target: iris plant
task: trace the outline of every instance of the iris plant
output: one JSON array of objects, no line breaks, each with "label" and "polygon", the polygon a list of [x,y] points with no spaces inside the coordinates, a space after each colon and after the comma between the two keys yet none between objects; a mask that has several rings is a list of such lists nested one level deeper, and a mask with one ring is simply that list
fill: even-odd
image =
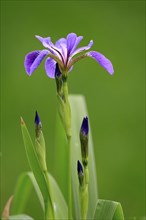
[{"label": "iris plant", "polygon": [[[37,35],[36,36],[36,37],[43,45],[46,49],[33,51],[29,53],[26,55],[24,64],[27,74],[30,76],[34,71],[40,64],[45,57],[47,57],[45,63],[45,68],[47,75],[51,78],[55,78],[55,74],[56,64],[58,63],[60,70],[63,75],[65,75],[72,70],[74,63],[81,59],[86,57],[90,57],[94,59],[104,68],[105,68],[108,73],[112,75],[114,72],[112,64],[109,59],[108,59],[102,54],[98,52],[94,51],[87,52],[92,46],[93,45],[93,41],[91,40],[87,46],[79,47],[78,46],[81,41],[83,38],[83,36],[78,36],[74,33],[69,33],[66,38],[61,38],[57,40],[55,44],[53,44],[50,37],[44,38]],[[77,56],[75,58],[75,55],[79,55]]]},{"label": "iris plant", "polygon": [[[25,214],[17,215],[19,213],[26,201],[31,184],[33,186],[39,199],[44,215],[44,220],[67,219],[85,219],[83,220],[91,219],[93,220],[98,219],[103,220],[107,219],[112,220],[124,220],[123,212],[120,204],[113,201],[101,200],[97,198],[96,173],[94,161],[94,154],[91,140],[89,144],[89,128],[88,117],[83,118],[80,129],[78,127],[78,123],[82,116],[82,110],[86,113],[86,109],[83,97],[77,96],[68,97],[68,89],[67,78],[68,74],[72,69],[74,64],[79,60],[86,57],[90,57],[96,60],[111,76],[114,72],[112,64],[105,56],[98,52],[94,51],[88,51],[93,45],[92,39],[87,46],[81,47],[77,47],[83,38],[82,36],[78,36],[74,33],[69,33],[66,38],[61,38],[54,45],[51,41],[50,37],[44,38],[39,36],[35,36],[43,45],[46,49],[42,50],[38,50],[31,52],[26,55],[24,64],[27,74],[30,76],[40,64],[43,59],[46,58],[45,67],[47,75],[51,78],[55,78],[58,104],[58,111],[64,130],[62,133],[62,126],[58,125],[56,138],[58,139],[55,148],[54,162],[56,177],[57,177],[56,181],[48,171],[46,159],[46,148],[45,139],[43,134],[41,121],[37,111],[35,115],[35,140],[33,142],[26,126],[22,118],[21,119],[21,126],[24,144],[27,156],[32,172],[28,172],[20,176],[15,192],[13,206],[13,213],[16,215],[9,218],[10,200],[7,203],[2,216],[2,220],[11,219],[27,219],[34,220]],[[78,180],[76,181],[74,166],[77,160],[77,168]],[[79,159],[83,160],[80,163]],[[70,100],[72,104],[70,107]],[[77,132],[71,132],[77,130]]]}]

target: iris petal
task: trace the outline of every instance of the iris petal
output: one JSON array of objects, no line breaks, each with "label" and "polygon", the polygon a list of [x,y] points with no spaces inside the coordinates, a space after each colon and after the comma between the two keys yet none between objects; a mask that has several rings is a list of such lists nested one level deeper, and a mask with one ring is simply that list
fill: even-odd
[{"label": "iris petal", "polygon": [[94,51],[91,51],[85,54],[90,57],[91,57],[97,61],[102,67],[106,69],[108,73],[112,75],[114,72],[113,66],[110,60],[108,59],[102,54],[98,52]]},{"label": "iris petal", "polygon": [[41,50],[43,51],[38,50],[36,51],[35,51],[28,53],[25,57],[24,65],[27,73],[29,75],[31,75],[34,71],[40,64],[41,62],[44,58],[49,52],[46,50]]},{"label": "iris petal", "polygon": [[76,41],[72,49],[73,50],[71,50],[69,55],[71,56],[72,54],[76,49],[76,48],[80,42],[83,38],[83,36],[80,36],[76,38]]},{"label": "iris petal", "polygon": [[50,52],[54,54],[54,51],[51,47],[52,41],[51,43],[51,38],[50,37],[44,38],[40,36],[36,35],[34,36],[42,43],[44,47],[48,48]]},{"label": "iris petal", "polygon": [[60,53],[63,55],[63,61],[66,62],[67,58],[67,40],[64,38],[59,39],[58,41],[56,41],[55,45]]},{"label": "iris petal", "polygon": [[67,50],[69,55],[71,51],[74,46],[74,45],[76,41],[77,35],[75,33],[71,33],[67,35]]},{"label": "iris petal", "polygon": [[92,46],[93,45],[93,41],[91,40],[87,46],[81,47],[75,50],[71,55],[71,57],[72,57],[77,54],[81,52],[89,50]]},{"label": "iris petal", "polygon": [[48,48],[48,49],[51,53],[57,57],[63,62],[64,60],[62,54],[62,50],[58,47],[57,47],[51,42],[51,38],[50,37],[44,38],[37,35],[36,34],[36,38],[42,43],[44,47]]},{"label": "iris petal", "polygon": [[45,68],[47,75],[51,78],[55,78],[55,71],[56,65],[56,61],[53,61],[55,60],[51,58],[47,58],[45,64]]}]

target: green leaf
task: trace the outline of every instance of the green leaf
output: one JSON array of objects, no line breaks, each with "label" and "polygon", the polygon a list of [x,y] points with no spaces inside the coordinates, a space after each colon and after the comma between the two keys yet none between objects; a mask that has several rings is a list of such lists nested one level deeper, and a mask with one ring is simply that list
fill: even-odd
[{"label": "green leaf", "polygon": [[122,208],[120,203],[114,201],[104,200],[99,199],[98,201],[97,199],[97,203],[95,212],[94,217],[93,219],[96,220],[124,220],[124,216]]},{"label": "green leaf", "polygon": [[[33,186],[37,195],[42,208],[44,211],[44,206],[45,206],[43,198],[41,192],[34,176],[32,172],[26,172],[22,174],[21,175],[18,180],[17,183],[15,190],[14,199],[12,205],[12,214],[16,214],[15,215],[23,212],[25,207],[25,205],[29,200],[30,192]],[[49,174],[49,178],[50,188],[52,196],[52,200],[54,208],[55,219],[67,219],[67,213],[68,211],[66,203],[64,198],[54,178]]]},{"label": "green leaf", "polygon": [[45,201],[47,201],[51,204],[52,203],[49,190],[47,185],[47,181],[43,172],[43,171],[40,166],[37,156],[36,151],[33,144],[30,136],[26,126],[23,120],[21,120],[21,126],[23,139],[27,156],[28,161],[31,168],[33,172],[40,189],[40,190]]},{"label": "green leaf", "polygon": [[9,220],[33,220],[33,218],[29,216],[24,214],[19,214],[21,215],[17,215],[9,216]]},{"label": "green leaf", "polygon": [[44,211],[44,203],[42,195],[39,187],[33,174],[34,173],[29,172],[25,172],[20,175],[17,181],[17,183],[15,189],[13,201],[12,206],[12,214],[16,214],[15,215],[23,212],[25,208],[27,202],[28,202],[31,190],[32,190],[33,187],[37,195],[42,208]]},{"label": "green leaf", "polygon": [[63,220],[68,219],[68,208],[66,202],[60,189],[56,181],[50,173],[49,175],[50,188],[51,192],[52,198],[54,209],[55,215],[55,219],[65,219]]},{"label": "green leaf", "polygon": [[[71,107],[72,119],[72,153],[71,157],[72,161],[72,172],[73,198],[74,196],[73,203],[73,217],[76,219],[80,219],[79,191],[78,190],[79,186],[77,172],[77,160],[81,160],[81,155],[79,135],[80,128],[82,121],[83,117],[87,116],[87,110],[84,97],[80,95],[70,95],[69,98],[70,103]],[[66,136],[64,130],[63,126],[62,126],[60,118],[57,116],[56,129],[56,135],[54,153],[54,166],[53,174],[55,177],[67,201],[67,180],[68,180],[67,176],[68,172],[67,168],[68,164],[68,152]],[[96,201],[98,196],[97,193],[96,170],[94,156],[94,155],[91,132],[91,128],[90,127],[89,144],[89,173],[90,177],[89,182],[89,200],[88,219],[94,218],[93,217],[96,205]]]}]

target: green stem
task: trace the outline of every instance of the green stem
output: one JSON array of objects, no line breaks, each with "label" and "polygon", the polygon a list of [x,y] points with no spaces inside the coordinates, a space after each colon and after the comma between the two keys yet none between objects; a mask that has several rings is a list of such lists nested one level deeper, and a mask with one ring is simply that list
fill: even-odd
[{"label": "green stem", "polygon": [[68,153],[69,151],[68,156],[68,219],[72,219],[72,186],[71,182],[72,184],[71,179],[71,136],[68,136]]},{"label": "green stem", "polygon": [[84,166],[84,182],[83,186],[79,186],[79,194],[80,198],[81,212],[81,219],[85,220],[87,219],[88,207],[88,189],[89,177],[89,173],[88,166]]},{"label": "green stem", "polygon": [[80,198],[81,212],[81,218],[82,220],[86,220],[87,219],[88,205],[88,184],[85,183],[84,187],[79,186],[79,192]]},{"label": "green stem", "polygon": [[[54,211],[52,199],[51,193],[50,195],[50,199],[51,201],[50,203],[49,199],[46,201],[44,201],[45,205],[45,220],[53,220],[54,218]],[[48,171],[46,171],[48,170],[44,171],[44,173],[48,189],[48,190],[50,194],[51,192],[49,180]]]},{"label": "green stem", "polygon": [[71,172],[71,115],[70,104],[68,98],[68,88],[67,79],[63,80],[63,90],[64,100],[66,111],[65,110],[66,115],[65,119],[66,129],[66,134],[68,142],[68,219],[72,219],[72,189]]},{"label": "green stem", "polygon": [[67,77],[66,75],[62,75],[59,79],[59,77],[56,77],[57,92],[58,102],[59,105],[58,106],[59,113],[63,126],[64,127],[68,143],[68,219],[72,219],[72,192],[71,175],[71,113],[70,104],[68,98],[68,90]]}]

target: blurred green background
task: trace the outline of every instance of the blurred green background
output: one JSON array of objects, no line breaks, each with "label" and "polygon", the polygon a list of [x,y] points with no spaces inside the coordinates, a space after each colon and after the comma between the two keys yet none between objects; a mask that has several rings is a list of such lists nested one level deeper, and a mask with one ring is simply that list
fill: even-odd
[{"label": "blurred green background", "polygon": [[[89,58],[82,60],[75,65],[73,70],[69,76],[69,92],[75,94],[83,94],[86,98],[92,128],[95,151],[99,196],[101,198],[119,201],[123,207],[126,219],[132,219],[135,217],[140,220],[145,214],[145,124],[144,120],[145,116],[145,96],[144,92],[145,82],[145,1],[70,1],[32,1],[1,1],[1,48],[2,52],[1,61],[1,152],[1,211],[9,196],[13,193],[16,181],[21,172],[29,170],[22,139],[19,121],[21,115],[25,119],[27,126],[34,137],[34,111],[38,110],[42,121],[48,149],[47,147],[48,164],[51,170],[52,165],[56,112],[56,99],[55,84],[54,80],[48,78],[45,72],[43,63],[35,72],[32,77],[28,77],[23,67],[24,57],[26,53],[38,49],[43,49],[42,44],[33,36],[36,34],[44,37],[51,36],[53,42],[71,32],[85,36],[81,45],[87,45],[92,38],[94,42],[93,49],[101,52],[111,60],[114,66],[115,74],[111,76],[93,60]],[[33,213],[33,216],[40,216],[39,207],[33,195],[27,208],[27,213]]]}]

